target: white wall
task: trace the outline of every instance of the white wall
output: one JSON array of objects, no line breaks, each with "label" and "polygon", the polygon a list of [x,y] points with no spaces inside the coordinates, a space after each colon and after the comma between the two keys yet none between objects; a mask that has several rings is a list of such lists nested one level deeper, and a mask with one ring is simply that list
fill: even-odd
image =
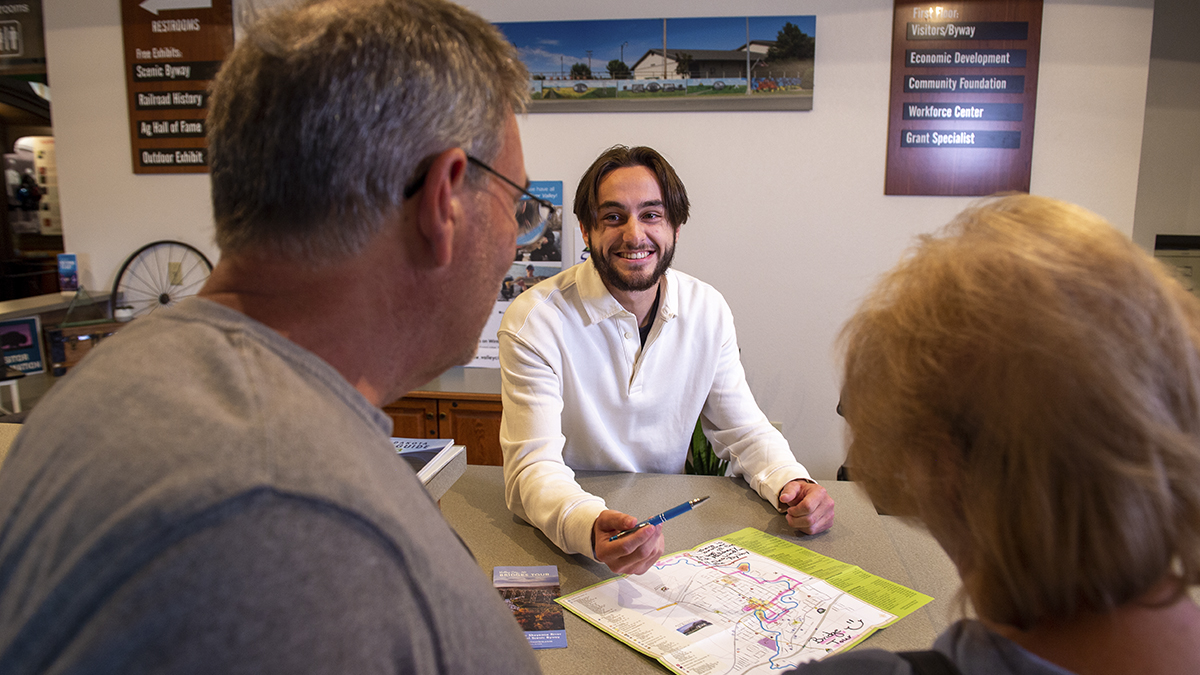
[{"label": "white wall", "polygon": [[[578,177],[596,155],[614,143],[653,145],[676,166],[693,200],[693,218],[681,231],[677,267],[713,283],[728,299],[738,323],[744,364],[758,401],[771,419],[780,422],[796,453],[819,478],[831,478],[844,458],[842,426],[834,411],[839,389],[833,347],[836,333],[872,280],[895,262],[915,234],[935,229],[972,200],[964,198],[883,196],[892,4],[889,0],[746,0],[733,11],[726,0],[634,0],[538,2],[531,0],[474,0],[467,4],[494,21],[732,15],[814,14],[818,17],[814,111],[801,113],[532,114],[521,122],[528,171],[533,179],[563,179],[569,204]],[[82,281],[90,287],[106,288],[124,256],[153,238],[179,238],[213,251],[206,176],[135,176],[131,173],[118,2],[114,0],[47,0],[45,13],[66,247],[81,255]],[[1153,0],[1046,1],[1031,191],[1074,201],[1100,213],[1127,233],[1132,229],[1147,80]]]},{"label": "white wall", "polygon": [[207,174],[136,176],[132,171],[119,0],[49,0],[43,3],[48,73],[53,98],[51,112],[55,135],[66,251],[79,254],[80,282],[90,289],[109,290],[120,263],[139,246],[157,239],[177,239],[198,246],[215,261]]},{"label": "white wall", "polygon": [[1200,4],[1192,0],[1157,0],[1155,7],[1153,38],[1148,80],[1144,132],[1133,240],[1148,250],[1153,250],[1155,234],[1181,234],[1200,235],[1200,42],[1196,37],[1200,30]]}]

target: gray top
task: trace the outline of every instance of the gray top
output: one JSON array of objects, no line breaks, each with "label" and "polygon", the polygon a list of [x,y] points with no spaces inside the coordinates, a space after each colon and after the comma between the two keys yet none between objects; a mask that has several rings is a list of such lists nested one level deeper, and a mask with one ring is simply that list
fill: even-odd
[{"label": "gray top", "polygon": [[98,347],[39,402],[0,471],[0,672],[281,672],[409,673],[535,672],[537,665],[510,613],[439,514],[436,506],[388,441],[390,421],[325,362],[237,312],[196,297],[130,325]]},{"label": "gray top", "polygon": [[[934,648],[949,657],[964,675],[1071,675],[1070,671],[1061,668],[1029,652],[1007,639],[991,631],[975,620],[962,620],[953,625],[937,639]],[[791,672],[801,675],[821,675],[827,673],[841,675],[910,675],[912,671],[907,662],[890,652],[870,649],[860,649],[833,656],[821,661],[807,664]]]}]

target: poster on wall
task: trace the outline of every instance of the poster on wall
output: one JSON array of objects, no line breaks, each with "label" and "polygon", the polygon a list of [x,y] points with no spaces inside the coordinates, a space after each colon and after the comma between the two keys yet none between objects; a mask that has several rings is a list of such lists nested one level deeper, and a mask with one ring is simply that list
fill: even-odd
[{"label": "poster on wall", "polygon": [[528,187],[529,192],[553,205],[553,211],[545,214],[532,199],[524,198],[517,219],[519,227],[514,260],[498,291],[494,309],[481,335],[476,355],[468,367],[499,368],[497,333],[504,313],[514,299],[540,281],[559,273],[563,268],[563,181],[532,181]]},{"label": "poster on wall", "polygon": [[36,316],[0,321],[0,348],[4,356],[4,364],[8,367],[28,375],[41,373],[46,371],[40,341],[40,319]]},{"label": "poster on wall", "polygon": [[207,129],[208,87],[233,45],[232,0],[121,0],[127,93],[133,172],[137,174],[168,173],[207,173],[208,157],[205,138]]},{"label": "poster on wall", "polygon": [[33,169],[36,181],[41,197],[38,201],[38,231],[43,235],[62,235],[62,225],[56,163],[55,140],[51,135],[19,138],[16,146],[22,146],[26,141],[31,148],[33,159]]},{"label": "poster on wall", "polygon": [[[8,226],[13,233],[34,234],[42,232],[43,224],[42,216],[43,210],[49,208],[53,215],[50,227],[57,223],[61,234],[61,221],[58,217],[56,171],[52,172],[50,167],[45,165],[45,155],[41,166],[47,170],[40,174],[35,169],[35,137],[27,136],[15,140],[12,153],[4,154],[6,188],[8,204]],[[45,137],[50,139],[52,148],[53,137]]]},{"label": "poster on wall", "polygon": [[530,73],[531,112],[660,112],[766,110],[811,110],[813,103],[815,16],[708,17],[496,23],[515,48]]},{"label": "poster on wall", "polygon": [[885,194],[983,196],[1000,191],[1029,191],[1040,47],[1042,0],[976,0],[934,4],[895,0],[894,15],[887,164]]}]

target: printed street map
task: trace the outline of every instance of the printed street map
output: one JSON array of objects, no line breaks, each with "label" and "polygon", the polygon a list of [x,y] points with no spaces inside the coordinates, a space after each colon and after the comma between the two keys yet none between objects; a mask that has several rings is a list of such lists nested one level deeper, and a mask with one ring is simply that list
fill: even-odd
[{"label": "printed street map", "polygon": [[636,649],[654,657],[674,672],[690,675],[721,673],[771,673],[837,652],[852,645],[931,601],[930,597],[749,527],[686,552],[665,556],[645,575],[616,577],[558,600],[564,607]]}]

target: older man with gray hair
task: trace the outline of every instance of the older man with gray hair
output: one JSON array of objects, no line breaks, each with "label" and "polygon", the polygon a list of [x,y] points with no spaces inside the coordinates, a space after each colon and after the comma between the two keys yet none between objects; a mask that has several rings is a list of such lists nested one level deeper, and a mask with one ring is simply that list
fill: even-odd
[{"label": "older man with gray hair", "polygon": [[215,82],[209,122],[213,201],[221,259],[199,296],[137,321],[95,351],[36,406],[0,474],[0,672],[281,672],[409,673],[533,672],[537,666],[516,622],[388,440],[392,423],[379,407],[470,357],[515,248],[517,203],[527,180],[515,117],[527,95],[526,73],[509,44],[484,20],[443,0],[315,0],[262,16],[237,45]]}]

